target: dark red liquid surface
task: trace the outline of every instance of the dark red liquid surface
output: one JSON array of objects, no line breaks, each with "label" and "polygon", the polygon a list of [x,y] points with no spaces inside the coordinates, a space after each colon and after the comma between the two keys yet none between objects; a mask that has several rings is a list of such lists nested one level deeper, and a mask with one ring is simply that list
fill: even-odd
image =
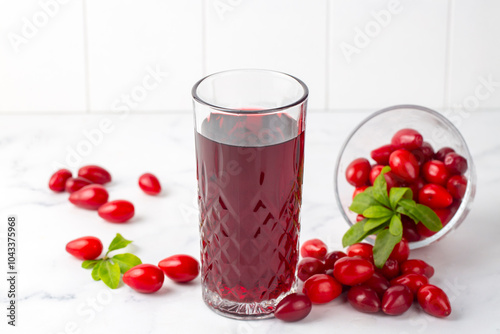
[{"label": "dark red liquid surface", "polygon": [[204,285],[224,299],[244,303],[258,302],[273,299],[290,290],[295,281],[295,274],[298,258],[299,218],[303,170],[304,132],[297,128],[302,126],[285,114],[236,116],[214,114],[203,122],[201,129],[202,135],[196,132],[198,190],[199,194],[202,270],[202,278]]}]

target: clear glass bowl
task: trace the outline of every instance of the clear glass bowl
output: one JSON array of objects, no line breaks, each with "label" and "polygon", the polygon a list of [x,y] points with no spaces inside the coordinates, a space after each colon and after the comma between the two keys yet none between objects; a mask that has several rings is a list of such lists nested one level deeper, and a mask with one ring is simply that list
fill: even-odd
[{"label": "clear glass bowl", "polygon": [[[436,151],[445,146],[451,147],[459,154],[466,158],[468,163],[468,169],[464,175],[468,181],[466,192],[458,209],[453,217],[438,233],[424,239],[410,243],[410,248],[415,249],[426,246],[439,240],[460,225],[465,219],[469,211],[475,195],[476,183],[475,167],[471,155],[464,139],[458,130],[446,117],[435,111],[421,106],[411,105],[398,105],[383,109],[374,113],[361,122],[350,134],[343,145],[337,159],[334,175],[334,189],[337,202],[345,219],[349,225],[353,225],[356,221],[357,214],[348,209],[352,202],[353,186],[348,183],[345,177],[345,170],[351,161],[360,157],[364,157],[370,160],[370,152],[374,149],[390,143],[394,133],[403,128],[412,128],[418,131],[423,135],[424,141],[429,142]],[[373,243],[373,237],[369,237],[366,241]]]}]

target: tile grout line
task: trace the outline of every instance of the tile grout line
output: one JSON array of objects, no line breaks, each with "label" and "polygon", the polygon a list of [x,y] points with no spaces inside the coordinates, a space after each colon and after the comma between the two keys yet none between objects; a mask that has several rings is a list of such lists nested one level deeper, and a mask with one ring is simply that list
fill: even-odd
[{"label": "tile grout line", "polygon": [[447,16],[446,39],[445,61],[444,72],[444,85],[443,108],[444,110],[451,109],[451,82],[452,60],[451,62],[452,54],[452,47],[453,25],[454,0],[448,0]]},{"label": "tile grout line", "polygon": [[206,1],[209,1],[207,0],[202,0],[201,16],[201,25],[202,29],[201,34],[201,45],[202,51],[201,49],[202,59],[202,65],[201,63],[202,75],[203,77],[207,75],[207,45],[206,41],[207,37],[206,35],[207,27],[207,5]]},{"label": "tile grout line", "polygon": [[90,113],[90,106],[91,108],[90,99],[90,78],[89,63],[88,40],[88,29],[87,21],[88,23],[87,10],[87,0],[82,0],[83,24],[83,33],[84,55],[85,85],[85,89],[86,113]]},{"label": "tile grout line", "polygon": [[324,100],[326,110],[330,109],[329,97],[330,83],[330,49],[331,45],[330,44],[331,40],[330,35],[330,22],[331,18],[330,11],[330,1],[328,0],[326,2],[326,45],[325,68],[325,102]]}]

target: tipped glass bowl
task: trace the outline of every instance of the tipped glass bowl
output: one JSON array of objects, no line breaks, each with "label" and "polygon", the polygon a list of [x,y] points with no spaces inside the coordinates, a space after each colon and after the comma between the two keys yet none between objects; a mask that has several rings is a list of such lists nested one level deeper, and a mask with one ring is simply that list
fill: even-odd
[{"label": "tipped glass bowl", "polygon": [[[413,105],[399,105],[386,108],[372,114],[360,123],[350,134],[343,145],[337,159],[334,175],[334,189],[337,202],[345,219],[349,225],[355,224],[357,214],[349,210],[355,188],[347,182],[345,175],[346,168],[354,159],[362,157],[368,159],[371,163],[376,164],[370,157],[370,152],[379,147],[390,143],[393,135],[399,130],[405,128],[412,128],[421,133],[425,141],[431,144],[435,152],[446,146],[453,148],[456,152],[466,158],[468,163],[468,168],[464,175],[467,179],[467,188],[460,205],[452,218],[440,231],[433,235],[414,242],[410,242],[410,248],[415,249],[426,246],[439,240],[451,231],[456,229],[465,219],[469,211],[475,195],[476,179],[474,164],[471,155],[464,139],[458,130],[446,117],[435,111],[424,107]],[[366,241],[373,243],[374,237],[367,237]]]}]

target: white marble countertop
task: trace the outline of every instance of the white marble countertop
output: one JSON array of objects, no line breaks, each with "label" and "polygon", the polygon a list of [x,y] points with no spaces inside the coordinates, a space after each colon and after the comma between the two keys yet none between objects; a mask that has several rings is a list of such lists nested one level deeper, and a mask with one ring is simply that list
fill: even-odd
[{"label": "white marble countertop", "polygon": [[[449,318],[442,320],[427,315],[416,306],[400,317],[362,314],[345,304],[342,297],[326,305],[314,306],[310,316],[299,323],[287,324],[275,319],[249,322],[226,319],[209,310],[202,301],[199,281],[182,286],[167,280],[159,293],[144,296],[123,285],[111,292],[102,282],[93,282],[89,271],[82,269],[79,261],[64,251],[65,243],[83,235],[96,235],[107,245],[117,232],[134,241],[132,249],[145,263],[156,263],[167,256],[179,253],[198,255],[198,236],[193,122],[191,112],[147,115],[92,115],[0,116],[0,224],[2,276],[0,283],[1,321],[0,332],[5,333],[6,323],[6,215],[18,215],[19,240],[18,329],[7,328],[13,333],[266,333],[434,333],[443,332],[472,333],[500,333],[500,290],[497,285],[500,280],[500,226],[498,216],[498,190],[500,186],[500,113],[476,111],[459,126],[473,155],[478,175],[477,194],[471,213],[459,229],[434,245],[413,252],[411,256],[425,259],[437,269],[431,281],[444,288],[452,302],[453,312]],[[348,133],[367,114],[363,113],[336,114],[312,112],[308,115],[301,240],[319,236],[333,249],[341,249],[341,238],[347,227],[334,203],[333,184],[334,162],[341,144]],[[47,182],[57,163],[67,164],[68,148],[85,150],[81,161],[71,161],[75,167],[90,163],[102,165],[112,173],[113,181],[108,187],[111,199],[129,199],[136,205],[136,216],[128,223],[119,225],[105,222],[94,212],[79,209],[68,203],[67,194],[56,194],[48,189]],[[159,176],[165,190],[161,196],[151,197],[143,194],[137,185],[138,176],[148,171]],[[109,119],[112,129],[93,145],[84,146],[85,132],[98,128],[102,119]]]}]

